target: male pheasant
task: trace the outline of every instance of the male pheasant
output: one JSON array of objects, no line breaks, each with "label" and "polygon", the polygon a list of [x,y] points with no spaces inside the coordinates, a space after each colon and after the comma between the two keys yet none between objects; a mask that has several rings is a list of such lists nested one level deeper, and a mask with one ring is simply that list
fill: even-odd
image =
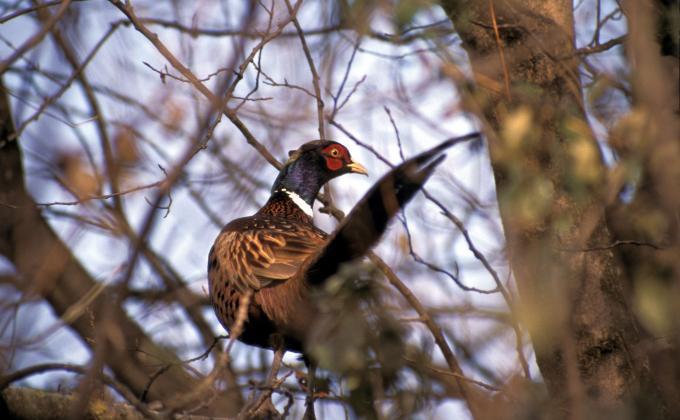
[{"label": "male pheasant", "polygon": [[[279,361],[284,350],[305,354],[305,339],[318,315],[311,291],[337,272],[341,264],[360,258],[379,240],[391,218],[404,206],[423,185],[443,158],[442,152],[453,144],[479,137],[478,132],[449,140],[396,166],[368,192],[330,237],[312,224],[312,206],[321,187],[331,179],[347,173],[367,174],[366,168],[352,160],[347,148],[337,142],[324,140],[308,142],[292,152],[273,184],[271,196],[265,205],[254,215],[233,220],[222,229],[209,253],[208,276],[211,300],[218,318],[222,325],[244,343],[275,350]],[[249,305],[241,311],[245,315],[239,320],[240,304]],[[237,321],[241,321],[239,332],[234,331]]]}]

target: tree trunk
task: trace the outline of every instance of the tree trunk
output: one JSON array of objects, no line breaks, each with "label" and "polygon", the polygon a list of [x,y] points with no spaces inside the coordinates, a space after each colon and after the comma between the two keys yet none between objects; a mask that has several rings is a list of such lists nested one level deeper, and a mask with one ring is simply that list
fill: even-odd
[{"label": "tree trunk", "polygon": [[571,0],[499,1],[443,1],[444,7],[451,18],[469,56],[476,79],[496,81],[464,92],[464,105],[481,117],[487,135],[509,258],[520,295],[522,319],[531,336],[540,370],[552,399],[576,418],[581,417],[587,408],[609,411],[620,410],[629,398],[647,388],[646,359],[633,354],[641,338],[629,301],[629,289],[605,219],[606,201],[619,192],[611,191],[595,140],[586,120],[578,71],[579,61],[575,51]]}]

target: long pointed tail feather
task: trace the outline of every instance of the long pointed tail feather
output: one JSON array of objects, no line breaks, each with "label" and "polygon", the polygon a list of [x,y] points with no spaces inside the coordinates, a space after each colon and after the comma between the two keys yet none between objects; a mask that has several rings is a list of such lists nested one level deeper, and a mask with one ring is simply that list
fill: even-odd
[{"label": "long pointed tail feather", "polygon": [[362,198],[329,239],[324,248],[308,260],[301,269],[310,284],[320,284],[337,272],[341,264],[352,261],[365,255],[380,238],[384,232],[389,222],[394,216],[415,194],[424,184],[445,157],[442,152],[453,145],[480,137],[480,133],[472,133],[467,135],[446,140],[439,145],[400,164],[387,174]]}]

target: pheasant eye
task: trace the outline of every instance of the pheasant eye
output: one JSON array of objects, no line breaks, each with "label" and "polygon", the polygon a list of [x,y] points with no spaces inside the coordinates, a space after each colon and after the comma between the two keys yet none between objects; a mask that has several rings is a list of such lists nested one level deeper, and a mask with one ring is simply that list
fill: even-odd
[{"label": "pheasant eye", "polygon": [[339,150],[334,148],[330,151],[330,155],[333,157],[340,157],[340,153]]}]

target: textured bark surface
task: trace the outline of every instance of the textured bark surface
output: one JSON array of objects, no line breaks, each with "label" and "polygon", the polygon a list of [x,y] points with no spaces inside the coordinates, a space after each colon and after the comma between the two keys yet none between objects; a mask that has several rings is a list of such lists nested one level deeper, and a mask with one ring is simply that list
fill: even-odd
[{"label": "textured bark surface", "polygon": [[[0,394],[5,403],[5,407],[0,407],[0,413],[5,418],[33,420],[62,419],[69,417],[71,408],[78,397],[70,394],[25,388],[8,388]],[[94,399],[85,412],[79,418],[92,420],[103,419],[132,420],[140,420],[146,418],[131,405],[113,402],[108,399]],[[209,417],[193,415],[179,415],[174,418],[185,420],[196,420],[217,419],[225,417]]]},{"label": "textured bark surface", "polygon": [[[1,396],[6,405],[4,414],[14,419],[29,419],[34,420],[67,418],[71,414],[70,410],[78,396],[27,388],[8,388],[2,392]],[[124,420],[141,419],[145,418],[131,406],[123,404],[117,404],[109,401],[94,399],[85,413],[81,413],[83,419],[109,419],[114,418]]]},{"label": "textured bark surface", "polygon": [[[564,0],[525,0],[521,1],[447,1],[443,3],[470,57],[476,79],[504,81],[504,71],[509,79],[509,92],[482,87],[466,95],[466,106],[484,115],[501,214],[511,264],[519,290],[524,321],[530,333],[540,369],[553,400],[561,403],[577,417],[587,403],[605,410],[617,410],[645,384],[645,358],[632,353],[640,339],[632,309],[628,303],[628,288],[623,267],[612,245],[613,239],[605,220],[605,209],[609,192],[606,188],[603,164],[599,163],[597,148],[586,120],[578,75],[579,62],[574,49],[572,2]],[[503,51],[499,54],[490,4],[493,8]]]},{"label": "textured bark surface", "polygon": [[628,1],[623,4],[629,25],[629,39],[626,45],[626,57],[633,66],[631,81],[634,108],[628,121],[624,120],[610,141],[623,161],[633,162],[643,170],[633,200],[629,203],[616,203],[608,208],[608,225],[618,241],[633,238],[655,246],[625,247],[618,250],[625,270],[625,280],[630,284],[637,299],[633,303],[644,308],[650,303],[661,318],[651,317],[641,309],[639,316],[644,329],[645,344],[640,351],[647,352],[654,385],[659,391],[670,413],[680,413],[680,402],[677,397],[680,391],[680,367],[677,350],[680,346],[680,223],[680,164],[680,84],[677,27],[668,26],[671,19],[680,15],[679,4],[663,1],[646,2]]}]

